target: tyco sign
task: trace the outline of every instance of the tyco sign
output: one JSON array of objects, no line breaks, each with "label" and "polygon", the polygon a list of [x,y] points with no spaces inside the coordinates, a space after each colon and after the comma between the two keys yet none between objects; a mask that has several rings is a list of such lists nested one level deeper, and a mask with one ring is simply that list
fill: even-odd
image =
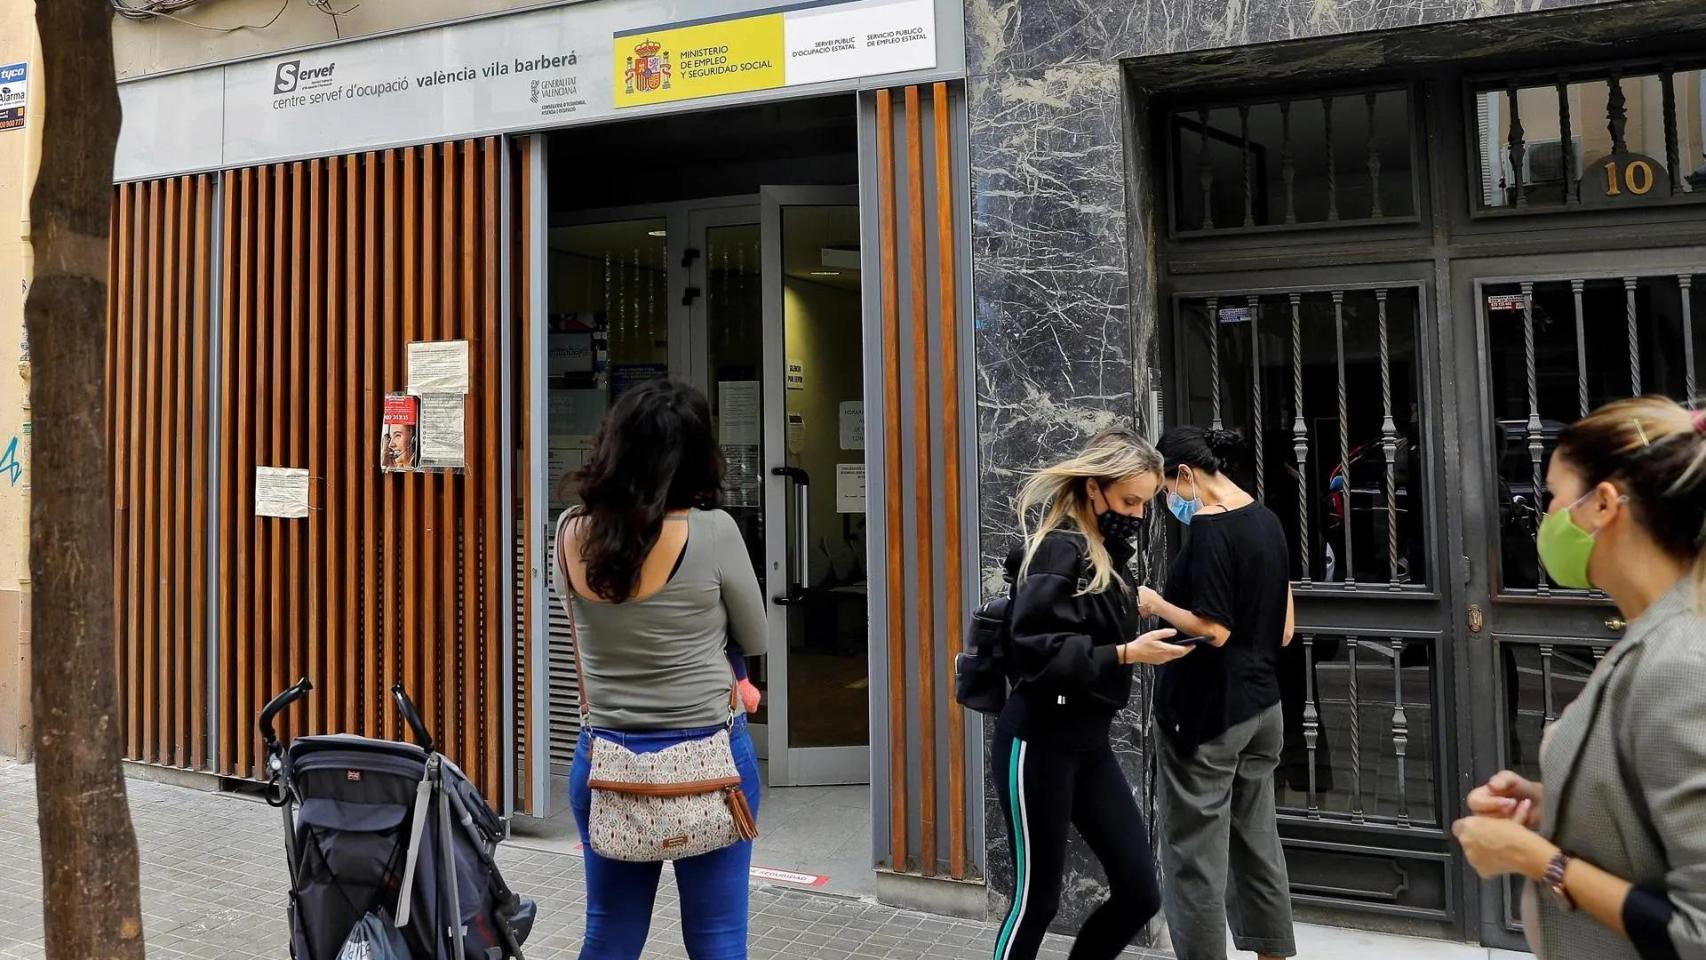
[{"label": "tyco sign", "polygon": [[0,67],[0,130],[21,129],[25,124],[25,112],[27,100],[27,63],[17,63]]}]

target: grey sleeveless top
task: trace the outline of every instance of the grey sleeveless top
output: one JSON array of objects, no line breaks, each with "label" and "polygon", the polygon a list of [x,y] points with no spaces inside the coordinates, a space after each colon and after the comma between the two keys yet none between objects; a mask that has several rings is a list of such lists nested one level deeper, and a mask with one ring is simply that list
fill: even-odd
[{"label": "grey sleeveless top", "polygon": [[[644,598],[616,604],[585,600],[573,592],[559,551],[552,565],[557,594],[573,607],[593,727],[614,730],[673,730],[712,726],[726,722],[730,715],[731,666],[726,653],[732,639],[746,656],[762,655],[766,649],[765,604],[737,523],[726,512],[693,510],[688,514],[689,534],[677,571],[660,591]],[[558,520],[557,542],[561,543],[570,510]]]}]

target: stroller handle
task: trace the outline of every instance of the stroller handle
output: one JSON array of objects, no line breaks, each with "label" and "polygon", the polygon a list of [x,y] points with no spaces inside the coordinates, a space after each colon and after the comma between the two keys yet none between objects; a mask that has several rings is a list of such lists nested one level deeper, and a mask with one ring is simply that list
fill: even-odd
[{"label": "stroller handle", "polygon": [[391,690],[400,714],[412,732],[418,744],[428,753],[434,753],[436,749],[435,741],[401,683],[396,683]]},{"label": "stroller handle", "polygon": [[277,695],[264,707],[260,715],[258,725],[264,744],[270,749],[274,749],[279,745],[273,723],[274,718],[294,703],[304,697],[314,688],[308,677],[303,677],[296,684]]}]

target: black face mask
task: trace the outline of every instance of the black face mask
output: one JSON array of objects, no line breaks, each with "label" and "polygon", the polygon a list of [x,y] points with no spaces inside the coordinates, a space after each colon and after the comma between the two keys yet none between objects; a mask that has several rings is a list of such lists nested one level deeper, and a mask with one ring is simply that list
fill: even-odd
[{"label": "black face mask", "polygon": [[1109,510],[1098,514],[1097,518],[1099,530],[1105,539],[1130,542],[1138,537],[1144,526],[1143,518]]}]

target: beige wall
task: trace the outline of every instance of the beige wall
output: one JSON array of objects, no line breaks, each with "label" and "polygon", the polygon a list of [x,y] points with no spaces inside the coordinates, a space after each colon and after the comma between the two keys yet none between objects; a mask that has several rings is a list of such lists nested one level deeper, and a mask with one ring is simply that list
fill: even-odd
[{"label": "beige wall", "polygon": [[[0,2],[0,64],[28,62],[29,103],[26,108],[26,126],[21,130],[0,131],[0,756],[25,755],[28,738],[27,545],[28,479],[27,384],[19,369],[23,342],[23,301],[32,272],[28,243],[28,194],[33,185],[35,158],[39,149],[43,97],[34,38],[34,4],[28,0]],[[25,471],[14,481],[10,462],[21,462]],[[4,456],[16,437],[18,443],[9,462]]]},{"label": "beige wall", "polygon": [[115,63],[121,80],[155,73],[261,55],[304,46],[504,11],[546,5],[537,0],[363,0],[330,0],[333,10],[353,8],[349,14],[333,19],[302,0],[206,0],[175,16],[201,26],[160,18],[140,22],[114,16]]}]

